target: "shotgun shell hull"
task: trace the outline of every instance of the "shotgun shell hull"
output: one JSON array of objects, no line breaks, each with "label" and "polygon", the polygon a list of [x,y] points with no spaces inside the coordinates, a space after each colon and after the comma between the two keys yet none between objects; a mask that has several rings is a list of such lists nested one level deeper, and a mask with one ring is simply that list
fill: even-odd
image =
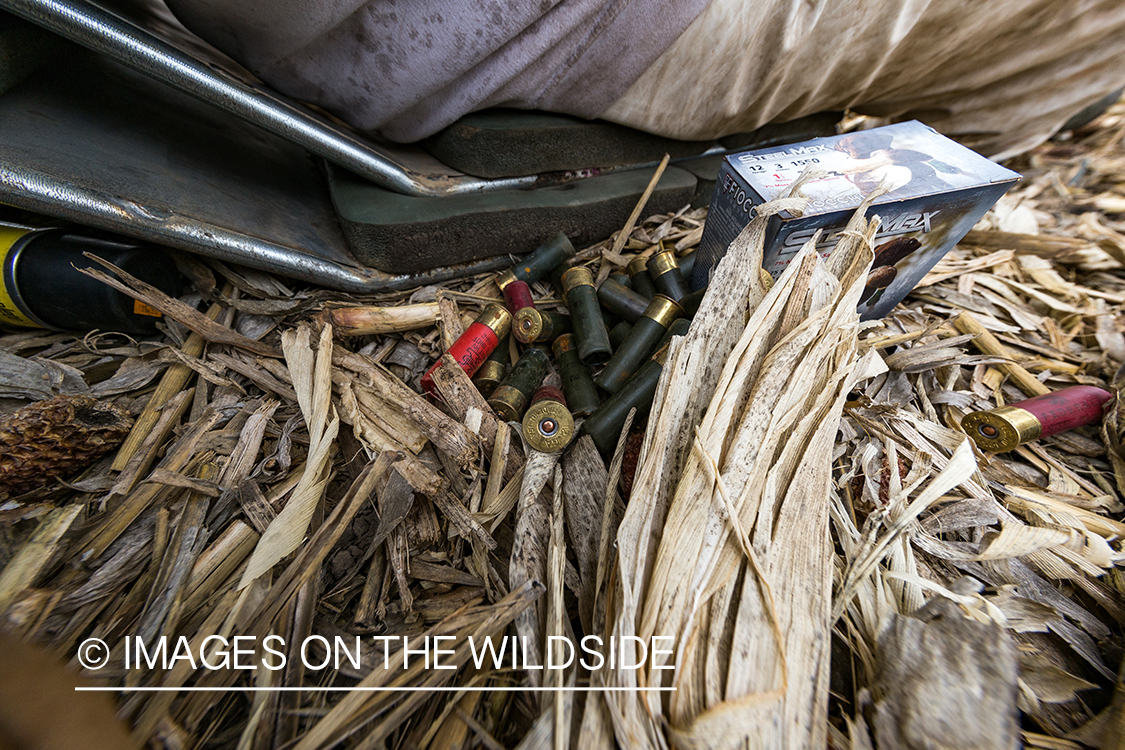
[{"label": "shotgun shell hull", "polygon": [[1114,397],[1107,391],[1091,386],[1072,386],[1058,391],[992,410],[969,413],[962,420],[963,428],[983,450],[998,452],[1010,451],[1022,444],[1102,420],[1106,406]]},{"label": "shotgun shell hull", "polygon": [[652,256],[648,262],[648,270],[658,293],[662,294],[677,302],[687,295],[690,291],[679,270],[677,259],[672,251],[664,251]]},{"label": "shotgun shell hull", "polygon": [[591,272],[588,268],[577,266],[566,271],[562,277],[562,281],[567,305],[571,313],[571,320],[577,340],[579,357],[583,363],[589,366],[604,364],[610,357],[612,352],[607,331],[598,302]]},{"label": "shotgun shell hull", "polygon": [[661,339],[657,347],[659,349],[664,347],[670,341],[673,336],[682,336],[686,335],[692,322],[687,318],[682,317],[675,320],[669,327]]},{"label": "shotgun shell hull", "polygon": [[705,288],[690,293],[683,297],[679,302],[684,309],[684,313],[686,317],[693,317],[697,313],[707,289]]},{"label": "shotgun shell hull", "polygon": [[563,334],[555,340],[553,349],[567,404],[573,416],[587,416],[600,406],[600,398],[588,367],[581,363],[577,352],[575,338],[572,334]]},{"label": "shotgun shell hull", "polygon": [[543,385],[539,387],[534,393],[529,407],[522,421],[523,434],[529,445],[536,450],[548,453],[555,452],[566,447],[574,436],[574,422],[562,391],[552,386]]},{"label": "shotgun shell hull", "polygon": [[632,288],[632,284],[631,280],[627,274],[620,271],[615,272],[610,274],[609,278],[613,279],[623,286],[630,289]]},{"label": "shotgun shell hull", "polygon": [[651,299],[656,292],[656,288],[647,268],[647,259],[640,258],[636,258],[628,264],[627,271],[631,282],[632,290],[647,299]]},{"label": "shotgun shell hull", "polygon": [[616,393],[652,353],[675,320],[682,316],[682,308],[674,301],[658,293],[649,305],[642,316],[638,318],[628,336],[595,379],[595,383],[604,390],[610,393]]},{"label": "shotgun shell hull", "polygon": [[542,324],[535,340],[536,343],[551,343],[561,335],[572,332],[571,316],[562,314],[555,312],[541,312],[541,318]]},{"label": "shotgun shell hull", "polygon": [[565,234],[561,232],[546,243],[542,245],[521,261],[497,278],[497,283],[503,291],[512,281],[523,281],[529,284],[545,277],[556,267],[576,252],[572,244]]},{"label": "shotgun shell hull", "polygon": [[645,418],[649,413],[663,367],[663,350],[645,362],[631,378],[593,413],[587,418],[582,427],[582,431],[589,435],[603,456],[611,456],[615,448],[620,432],[631,408],[637,408],[634,424]]},{"label": "shotgun shell hull", "polygon": [[[487,306],[484,311],[449,348],[447,352],[471,378],[497,347],[501,339],[508,334],[511,324],[511,314],[500,305],[493,304]],[[433,396],[438,397],[432,374],[440,364],[440,358],[422,377],[421,384],[425,391]]]},{"label": "shotgun shell hull", "polygon": [[506,375],[508,370],[509,355],[507,341],[503,339],[492,353],[480,367],[472,380],[480,393],[487,399],[501,382]]},{"label": "shotgun shell hull", "polygon": [[536,388],[542,383],[548,368],[548,354],[542,349],[535,346],[525,351],[513,367],[511,372],[493,392],[487,403],[504,421],[520,421]]},{"label": "shotgun shell hull", "polygon": [[608,331],[611,345],[615,352],[620,348],[621,344],[625,341],[632,329],[632,324],[627,322],[620,322]]},{"label": "shotgun shell hull", "polygon": [[690,280],[693,274],[696,257],[696,251],[693,250],[678,259],[677,264],[680,272],[683,279]]},{"label": "shotgun shell hull", "polygon": [[508,310],[513,314],[512,334],[517,340],[525,344],[533,342],[542,325],[542,316],[535,307],[530,286],[523,280],[510,280],[503,288],[503,293]]},{"label": "shotgun shell hull", "polygon": [[633,323],[642,315],[647,308],[651,298],[646,298],[622,285],[611,277],[604,280],[598,291],[598,299],[602,306],[619,317],[626,322]]}]

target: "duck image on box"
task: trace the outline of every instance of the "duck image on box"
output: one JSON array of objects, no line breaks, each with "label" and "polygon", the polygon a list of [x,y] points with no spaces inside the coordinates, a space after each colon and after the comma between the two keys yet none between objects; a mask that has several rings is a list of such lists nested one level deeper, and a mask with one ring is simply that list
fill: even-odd
[{"label": "duck image on box", "polygon": [[817,248],[830,253],[857,206],[881,185],[887,189],[868,210],[867,218],[877,215],[881,221],[875,243],[875,258],[859,308],[863,320],[884,317],[1021,177],[915,121],[894,125],[726,156],[720,169],[692,277],[693,290],[707,286],[711,272],[734,239],[751,220],[754,206],[785,196],[793,182],[808,169],[825,173],[801,186],[800,194],[810,199],[802,216],[783,212],[770,219],[762,265],[776,279],[808,240],[820,231]]}]

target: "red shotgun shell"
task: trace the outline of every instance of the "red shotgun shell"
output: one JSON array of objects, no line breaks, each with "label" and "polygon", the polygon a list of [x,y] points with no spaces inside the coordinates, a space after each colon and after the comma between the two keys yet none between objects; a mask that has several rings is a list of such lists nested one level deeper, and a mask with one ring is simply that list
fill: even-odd
[{"label": "red shotgun shell", "polygon": [[[489,304],[482,313],[449,348],[448,353],[471,378],[487,358],[497,347],[502,337],[506,336],[510,329],[512,316],[504,307],[496,304]],[[440,363],[440,359],[421,377],[421,386],[432,396],[439,398],[432,376]]]}]

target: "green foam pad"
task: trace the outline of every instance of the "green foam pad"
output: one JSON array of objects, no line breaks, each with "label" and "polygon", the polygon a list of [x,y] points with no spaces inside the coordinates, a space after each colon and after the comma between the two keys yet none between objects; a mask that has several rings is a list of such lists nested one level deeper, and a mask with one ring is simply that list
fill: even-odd
[{"label": "green foam pad", "polygon": [[661,137],[604,121],[589,121],[574,117],[543,112],[499,109],[470,113],[423,143],[427,150],[446,164],[468,174],[486,178],[512,177],[581,169],[658,162],[666,152],[674,158],[701,154],[714,143],[706,141],[679,141]]},{"label": "green foam pad", "polygon": [[[426,198],[405,196],[383,189],[345,170],[329,165],[329,186],[334,206],[353,255],[359,262],[389,273],[417,273],[438,267],[507,254],[518,256],[528,253],[561,230],[578,248],[605,239],[623,226],[653,174],[649,169],[616,172],[535,190],[515,190]],[[684,170],[668,167],[646,205],[644,215],[672,212],[690,203],[696,189],[696,177]]]}]

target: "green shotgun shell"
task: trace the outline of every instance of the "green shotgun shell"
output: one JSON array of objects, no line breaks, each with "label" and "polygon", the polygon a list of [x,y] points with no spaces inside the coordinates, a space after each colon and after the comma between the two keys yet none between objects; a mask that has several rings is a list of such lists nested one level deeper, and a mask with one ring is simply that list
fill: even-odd
[{"label": "green shotgun shell", "polygon": [[549,385],[541,385],[533,394],[530,405],[522,421],[522,429],[524,437],[530,446],[536,450],[549,453],[558,451],[566,447],[574,436],[574,422],[563,393],[560,389]]},{"label": "green shotgun shell", "polygon": [[671,250],[658,253],[650,258],[648,262],[648,271],[658,292],[677,302],[689,293],[689,288],[679,270],[677,259]]},{"label": "green shotgun shell", "polygon": [[595,383],[604,390],[611,393],[618,391],[646,360],[676,319],[682,317],[683,311],[680,305],[666,296],[656,294],[642,316],[638,318],[628,336],[595,379]]},{"label": "green shotgun shell", "polygon": [[609,334],[611,345],[614,351],[617,351],[628,336],[632,329],[632,324],[624,321],[619,323],[609,330]]},{"label": "green shotgun shell", "polygon": [[627,267],[627,271],[631,281],[633,291],[650,300],[656,292],[656,288],[647,268],[647,260],[639,257],[629,263]]},{"label": "green shotgun shell", "polygon": [[667,348],[662,348],[640,367],[634,375],[615,393],[587,418],[582,427],[582,431],[590,435],[600,452],[607,457],[613,454],[620,433],[630,409],[636,407],[637,413],[634,424],[645,418],[650,411],[667,352]]},{"label": "green shotgun shell", "polygon": [[690,280],[694,269],[696,254],[694,250],[679,258],[677,264],[680,272],[683,279]]},{"label": "green shotgun shell", "polygon": [[476,375],[471,379],[478,390],[485,398],[489,397],[496,388],[503,380],[508,370],[509,354],[508,338],[504,338],[493,352],[478,369]]},{"label": "green shotgun shell", "polygon": [[518,280],[524,281],[529,284],[545,277],[556,267],[576,252],[572,244],[563,232],[559,232],[556,236],[538,248],[520,262],[498,276],[497,283],[502,291],[511,281]]},{"label": "green shotgun shell", "polygon": [[576,266],[567,270],[561,277],[567,305],[571,314],[571,320],[578,344],[578,351],[581,361],[588,366],[604,364],[610,357],[612,352],[607,331],[598,302],[591,272],[587,267]]},{"label": "green shotgun shell", "polygon": [[629,323],[633,323],[643,314],[648,305],[650,300],[622,285],[611,277],[604,280],[598,291],[598,299],[603,307]]},{"label": "green shotgun shell", "polygon": [[548,343],[552,342],[559,336],[565,333],[569,333],[573,330],[571,316],[552,311],[542,312],[542,326],[536,338],[536,343]]},{"label": "green shotgun shell", "polygon": [[600,406],[600,397],[589,370],[579,359],[574,335],[567,333],[559,336],[554,342],[553,349],[567,404],[571,413],[576,416],[587,416]]},{"label": "green shotgun shell", "polygon": [[667,345],[673,336],[682,336],[686,335],[690,327],[691,323],[690,318],[682,317],[677,319],[670,325],[668,329],[662,337],[657,347],[658,350]]},{"label": "green shotgun shell", "polygon": [[679,301],[684,310],[685,317],[693,317],[698,310],[701,303],[706,292],[706,287],[690,293],[684,297]]},{"label": "green shotgun shell", "polygon": [[524,352],[514,365],[511,372],[493,392],[487,403],[505,421],[520,421],[534,391],[541,383],[547,372],[549,359],[546,351],[538,347],[531,347]]},{"label": "green shotgun shell", "polygon": [[512,328],[512,334],[520,343],[529,344],[536,341],[544,326],[544,312],[532,307],[524,307],[514,314]]},{"label": "green shotgun shell", "polygon": [[632,285],[631,280],[627,274],[621,271],[612,272],[609,277],[615,280],[623,286],[631,289]]}]

